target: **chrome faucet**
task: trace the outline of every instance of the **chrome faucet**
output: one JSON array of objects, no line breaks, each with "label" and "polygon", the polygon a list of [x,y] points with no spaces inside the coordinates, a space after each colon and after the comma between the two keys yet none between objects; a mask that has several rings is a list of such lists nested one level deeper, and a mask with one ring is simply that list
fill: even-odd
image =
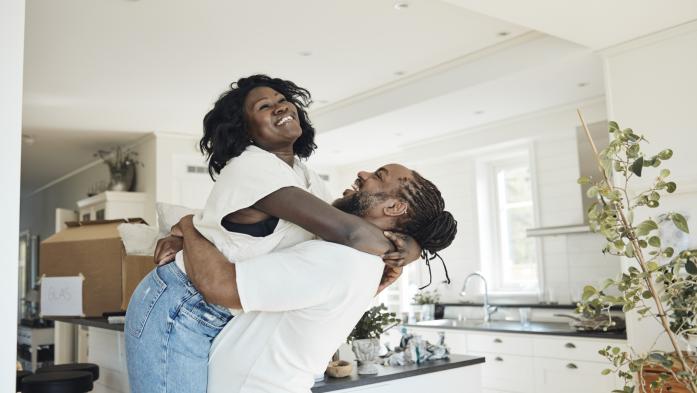
[{"label": "chrome faucet", "polygon": [[479,273],[475,272],[468,275],[465,279],[460,295],[463,296],[467,295],[466,289],[470,278],[475,277],[480,277],[484,284],[484,303],[483,307],[484,315],[484,322],[490,322],[491,318],[491,315],[497,311],[497,307],[489,305],[489,303],[487,282],[484,276]]}]

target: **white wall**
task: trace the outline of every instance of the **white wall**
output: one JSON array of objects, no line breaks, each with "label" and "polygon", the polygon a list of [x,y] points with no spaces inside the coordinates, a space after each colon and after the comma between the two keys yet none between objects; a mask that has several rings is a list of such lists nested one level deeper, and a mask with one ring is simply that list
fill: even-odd
[{"label": "white wall", "polygon": [[[629,127],[644,135],[651,142],[647,151],[657,151],[670,146],[674,151],[674,157],[665,165],[671,170],[673,179],[678,185],[678,191],[667,199],[662,200],[662,212],[670,209],[683,211],[688,217],[688,223],[692,230],[691,247],[697,247],[694,234],[697,229],[697,162],[695,151],[697,145],[697,124],[695,113],[697,105],[697,30],[697,21],[668,31],[652,35],[609,50],[604,53],[606,69],[606,84],[608,100],[608,114],[619,123],[621,127]],[[661,329],[653,321],[647,320],[640,323],[631,318],[628,322],[628,339],[638,350],[645,350],[654,340]],[[667,346],[664,340],[660,346]]]},{"label": "white wall", "polygon": [[157,162],[156,191],[157,201],[173,204],[183,204],[195,208],[202,208],[213,184],[208,172],[200,174],[186,174],[186,165],[207,166],[205,158],[198,148],[199,136],[162,133],[157,133],[157,149],[156,158]]},{"label": "white wall", "polygon": [[19,198],[20,193],[21,131],[24,27],[25,18],[24,14],[25,6],[24,1],[6,1],[0,3],[0,69],[0,133],[2,140],[0,147],[0,161],[2,168],[0,172],[0,182],[4,185],[0,197],[0,204],[3,208],[3,218],[0,227],[0,247],[3,251],[0,263],[0,313],[6,320],[0,324],[0,346],[3,350],[0,356],[0,386],[5,386],[4,391],[14,392],[15,381],[16,345],[17,325],[9,322],[17,312]]},{"label": "white wall", "polygon": [[[89,167],[38,192],[21,197],[20,230],[28,230],[33,234],[38,234],[42,241],[55,232],[55,208],[62,208],[76,210],[76,202],[87,197],[87,193],[91,186],[100,181],[108,182],[110,177],[107,165],[101,163]],[[148,135],[137,142],[129,148],[138,153],[138,159],[145,165],[136,169],[136,191],[147,193],[150,208],[146,208],[145,220],[149,223],[155,223],[155,213],[154,209],[155,191],[154,177],[155,171],[155,140],[154,135]]]},{"label": "white wall", "polygon": [[[578,175],[578,158],[576,152],[576,127],[580,124],[573,105],[528,115],[480,128],[460,131],[446,137],[405,148],[401,153],[335,168],[334,191],[338,194],[354,180],[359,169],[373,170],[385,163],[398,162],[418,171],[438,186],[446,202],[446,209],[452,212],[458,222],[458,234],[452,245],[441,253],[447,263],[453,284],[449,288],[441,287],[443,300],[460,301],[459,294],[465,275],[480,269],[482,262],[479,257],[475,172],[475,158],[495,147],[517,142],[533,143],[540,207],[540,225],[550,226],[579,224],[583,221],[579,186],[576,182]],[[607,260],[601,253],[602,243],[594,233],[581,235],[551,237],[541,240],[544,270],[548,285],[553,288],[558,301],[567,303],[575,290],[590,282],[596,282],[619,273],[619,262],[616,258]],[[602,99],[580,104],[588,122],[606,120],[605,103]],[[442,281],[444,276],[440,263],[435,261],[432,265],[435,283]],[[426,270],[422,266],[421,273],[412,274],[416,285],[427,280]]]}]

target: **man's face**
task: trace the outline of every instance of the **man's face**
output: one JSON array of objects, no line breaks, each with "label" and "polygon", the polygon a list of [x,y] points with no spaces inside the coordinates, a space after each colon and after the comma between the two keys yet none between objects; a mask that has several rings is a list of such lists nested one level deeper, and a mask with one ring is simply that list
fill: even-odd
[{"label": "man's face", "polygon": [[385,215],[384,208],[390,206],[390,201],[398,199],[399,191],[403,182],[413,179],[413,175],[411,170],[399,164],[389,164],[379,168],[373,172],[362,171],[357,174],[357,178],[350,189],[345,190],[342,198],[336,200],[332,205],[343,211],[362,217],[367,218],[371,217],[378,218]]}]

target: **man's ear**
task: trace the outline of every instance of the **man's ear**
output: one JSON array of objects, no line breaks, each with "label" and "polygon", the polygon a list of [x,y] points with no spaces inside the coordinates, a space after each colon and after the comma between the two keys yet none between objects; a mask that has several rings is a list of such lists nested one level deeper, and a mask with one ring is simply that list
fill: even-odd
[{"label": "man's ear", "polygon": [[386,216],[395,217],[401,216],[406,214],[408,209],[408,203],[400,199],[394,198],[390,198],[383,209],[383,211]]}]

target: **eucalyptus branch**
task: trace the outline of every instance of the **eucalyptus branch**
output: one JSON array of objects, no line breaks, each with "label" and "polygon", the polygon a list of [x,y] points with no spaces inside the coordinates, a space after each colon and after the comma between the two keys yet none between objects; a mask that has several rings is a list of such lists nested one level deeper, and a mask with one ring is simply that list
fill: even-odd
[{"label": "eucalyptus branch", "polygon": [[[588,190],[589,197],[600,196],[602,207],[596,202],[588,212],[592,228],[600,231],[609,242],[603,251],[607,251],[614,255],[623,255],[637,262],[639,269],[632,267],[617,281],[610,280],[601,291],[590,286],[584,287],[583,304],[579,304],[579,311],[599,313],[602,304],[621,303],[625,312],[635,308],[638,302],[646,306],[638,312],[643,316],[647,313],[658,319],[674,350],[674,355],[665,355],[658,352],[651,352],[647,358],[634,358],[619,350],[601,351],[616,366],[626,363],[631,372],[637,372],[642,392],[644,388],[642,369],[649,361],[671,371],[662,374],[658,382],[650,384],[658,386],[672,374],[675,380],[687,387],[693,393],[697,393],[697,378],[685,358],[678,343],[675,328],[671,324],[664,301],[654,283],[679,279],[671,271],[679,271],[683,262],[688,274],[697,274],[697,253],[677,257],[668,264],[672,270],[663,269],[657,262],[660,255],[671,257],[673,253],[672,248],[660,249],[661,241],[660,236],[651,236],[652,231],[659,229],[657,223],[650,219],[633,227],[633,208],[645,205],[650,208],[658,207],[661,189],[671,193],[676,189],[675,182],[664,182],[670,172],[665,168],[649,190],[640,193],[633,202],[628,193],[629,181],[634,175],[640,177],[644,167],[658,167],[662,160],[671,159],[672,150],[663,150],[658,155],[648,158],[641,153],[639,143],[646,140],[643,136],[638,136],[630,129],[620,130],[616,123],[610,122],[610,129],[613,139],[607,148],[599,153],[580,111],[577,112],[595,156],[603,178]],[[685,233],[689,232],[685,218],[676,213],[669,213],[666,217]],[[615,186],[609,176],[613,169],[624,176],[624,187]],[[619,298],[607,296],[603,291],[615,285],[623,296]],[[645,257],[643,249],[649,246],[660,248],[649,260]],[[676,356],[682,370],[676,374],[673,370],[672,356]],[[625,391],[632,376],[623,371],[617,371],[625,381]],[[654,314],[644,301],[651,299],[658,312]],[[579,183],[589,183],[590,179],[580,178]],[[665,287],[663,291],[664,299],[667,292]]]}]

